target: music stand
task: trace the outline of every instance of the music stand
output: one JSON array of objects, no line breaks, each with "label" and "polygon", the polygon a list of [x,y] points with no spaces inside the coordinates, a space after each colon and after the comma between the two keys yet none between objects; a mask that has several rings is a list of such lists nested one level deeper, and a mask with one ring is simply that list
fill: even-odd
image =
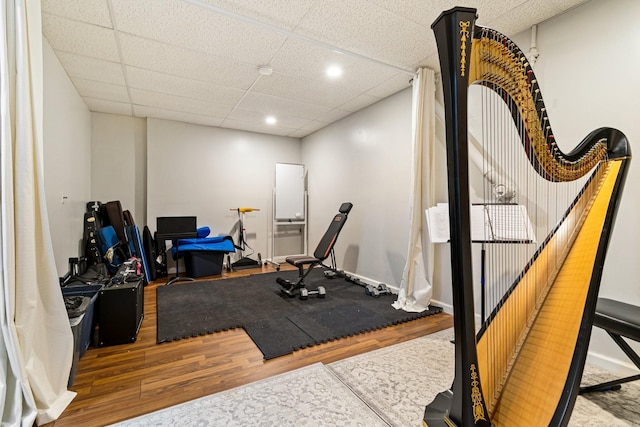
[{"label": "music stand", "polygon": [[[471,238],[473,243],[481,243],[481,275],[480,279],[481,301],[481,322],[486,321],[485,308],[486,262],[486,244],[530,244],[536,241],[534,230],[524,205],[513,203],[481,203],[472,205],[470,211]],[[449,215],[447,203],[439,203],[438,205],[426,210],[427,225],[432,243],[442,243],[449,242]]]},{"label": "music stand", "polygon": [[175,243],[176,249],[176,275],[169,280],[166,284],[167,285],[180,281],[194,281],[195,279],[188,277],[179,277],[179,239],[197,238],[197,218],[194,216],[174,216],[172,217],[157,217],[156,226],[156,239],[161,240],[170,240]]}]

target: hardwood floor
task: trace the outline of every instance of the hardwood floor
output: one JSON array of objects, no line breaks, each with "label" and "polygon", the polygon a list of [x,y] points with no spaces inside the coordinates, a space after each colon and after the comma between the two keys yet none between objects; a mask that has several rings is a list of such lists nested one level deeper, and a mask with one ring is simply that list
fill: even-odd
[{"label": "hardwood floor", "polygon": [[[329,363],[345,358],[429,334],[451,327],[453,323],[451,315],[440,314],[308,348],[264,362],[262,354],[242,328],[168,343],[156,344],[156,288],[166,282],[161,280],[145,286],[144,319],[136,342],[131,344],[89,349],[79,362],[75,380],[71,390],[77,392],[77,396],[59,418],[46,426],[102,426],[252,382],[318,362]],[[221,279],[260,272],[259,268],[223,274]],[[262,268],[263,272],[275,271],[272,266]]]}]

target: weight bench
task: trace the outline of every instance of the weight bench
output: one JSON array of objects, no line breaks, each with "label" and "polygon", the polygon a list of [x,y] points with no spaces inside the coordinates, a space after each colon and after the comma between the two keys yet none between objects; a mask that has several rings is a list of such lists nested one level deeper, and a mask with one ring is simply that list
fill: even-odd
[{"label": "weight bench", "polygon": [[[604,298],[598,298],[593,325],[604,329],[635,365],[640,369],[640,357],[629,345],[623,338],[624,337],[640,343],[640,307],[631,305],[626,303]],[[621,384],[637,380],[640,380],[640,374],[631,376],[603,383],[580,388],[580,394],[596,391],[620,390]]]},{"label": "weight bench", "polygon": [[[320,298],[324,298],[326,291],[324,287],[320,286],[315,290],[307,290],[304,280],[314,267],[320,265],[336,273],[336,264],[334,250],[334,246],[338,236],[347,219],[349,213],[352,208],[352,203],[346,202],[339,207],[339,213],[334,216],[327,230],[319,243],[312,256],[306,255],[289,256],[285,258],[286,262],[298,268],[299,274],[297,281],[295,283],[279,277],[276,280],[282,287],[281,291],[292,298],[299,294],[300,299],[307,299],[309,295],[316,295]],[[323,264],[324,260],[331,256],[331,267]]]}]

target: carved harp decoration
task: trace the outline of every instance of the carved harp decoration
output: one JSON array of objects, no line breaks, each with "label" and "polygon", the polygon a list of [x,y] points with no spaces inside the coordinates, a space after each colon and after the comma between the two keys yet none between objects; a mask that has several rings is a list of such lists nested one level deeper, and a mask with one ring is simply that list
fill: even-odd
[{"label": "carved harp decoration", "polygon": [[[554,137],[536,78],[524,54],[512,41],[498,32],[475,25],[476,9],[455,8],[441,14],[432,26],[439,51],[445,109],[451,256],[455,341],[455,378],[450,390],[443,391],[425,409],[424,426],[563,426],[567,424],[577,395],[588,346],[594,310],[606,252],[630,157],[630,150],[624,133],[612,128],[600,128],[593,131],[570,151],[563,152]],[[490,269],[499,271],[485,286],[490,292],[488,315],[476,332],[475,317],[470,208],[477,191],[470,192],[470,174],[475,172],[469,162],[469,95],[473,85],[490,108],[482,119],[482,153],[519,186],[517,203],[526,206],[535,228],[536,240],[492,243],[488,256],[508,262],[491,264]],[[485,124],[507,129],[485,131]],[[493,202],[487,197],[480,202],[488,207]]]}]

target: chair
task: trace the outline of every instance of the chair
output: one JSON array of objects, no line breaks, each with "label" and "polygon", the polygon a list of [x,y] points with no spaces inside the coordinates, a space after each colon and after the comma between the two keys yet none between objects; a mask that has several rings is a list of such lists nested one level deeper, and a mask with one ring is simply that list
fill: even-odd
[{"label": "chair", "polygon": [[[640,357],[629,345],[623,338],[624,337],[635,341],[640,342],[640,307],[622,302],[604,298],[598,298],[596,308],[593,325],[604,329],[635,365],[640,369]],[[596,391],[620,390],[621,384],[637,380],[640,380],[640,374],[631,376],[595,385],[580,388],[580,394]]]},{"label": "chair", "polygon": [[[315,290],[309,291],[306,287],[304,280],[314,267],[320,265],[336,273],[335,253],[333,249],[338,236],[346,221],[349,213],[353,206],[352,203],[346,202],[339,207],[339,213],[334,216],[327,230],[314,251],[313,256],[303,255],[290,256],[285,259],[286,262],[298,268],[299,274],[297,281],[295,283],[278,277],[277,281],[282,287],[281,291],[288,296],[293,297],[298,293],[301,299],[307,299],[309,295],[316,295],[322,299],[326,294],[326,289],[321,285]],[[331,267],[322,263],[329,257],[331,258]]]}]

